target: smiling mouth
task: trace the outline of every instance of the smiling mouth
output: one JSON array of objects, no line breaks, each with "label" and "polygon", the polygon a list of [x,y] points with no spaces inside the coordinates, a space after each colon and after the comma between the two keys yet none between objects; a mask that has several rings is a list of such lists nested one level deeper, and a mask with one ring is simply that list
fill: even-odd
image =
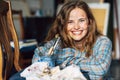
[{"label": "smiling mouth", "polygon": [[82,30],[78,31],[73,31],[71,32],[75,35],[79,35],[84,31]]}]

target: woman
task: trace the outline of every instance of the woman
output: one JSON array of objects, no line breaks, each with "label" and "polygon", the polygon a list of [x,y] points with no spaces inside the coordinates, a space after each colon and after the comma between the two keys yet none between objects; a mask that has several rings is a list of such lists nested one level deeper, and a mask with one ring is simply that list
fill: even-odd
[{"label": "woman", "polygon": [[[90,9],[86,3],[82,1],[78,0],[72,0],[65,3],[58,14],[53,25],[49,31],[47,36],[45,40],[45,44],[40,46],[37,49],[36,47],[35,53],[32,60],[32,63],[42,61],[49,61],[51,67],[58,66],[58,65],[62,68],[64,68],[69,65],[74,64],[79,66],[81,70],[88,72],[88,74],[91,80],[98,80],[103,79],[109,68],[111,62],[111,58],[112,46],[111,41],[105,36],[98,32],[97,27],[97,25],[93,15]],[[60,35],[58,36],[56,38],[56,35]]]},{"label": "woman", "polygon": [[[46,43],[35,50],[35,53],[32,60],[33,63],[39,61],[41,61],[42,57],[40,55],[49,55],[49,57],[53,60],[54,65],[49,65],[52,66],[63,65],[64,62],[66,62],[62,68],[63,68],[69,65],[74,64],[78,65],[81,69],[82,70],[87,71],[89,76],[91,80],[98,80],[103,78],[107,72],[109,68],[111,61],[112,45],[110,40],[105,36],[98,32],[97,27],[97,25],[94,17],[90,9],[86,3],[82,1],[78,0],[71,0],[73,1],[68,1],[68,2],[64,4],[57,16],[53,25],[49,31],[48,35],[45,41],[46,41]],[[56,47],[51,55],[48,54],[48,52],[52,45],[54,45],[55,39],[55,35],[58,34],[60,38],[60,40],[58,43],[57,47]],[[44,61],[43,59],[42,61]]]}]

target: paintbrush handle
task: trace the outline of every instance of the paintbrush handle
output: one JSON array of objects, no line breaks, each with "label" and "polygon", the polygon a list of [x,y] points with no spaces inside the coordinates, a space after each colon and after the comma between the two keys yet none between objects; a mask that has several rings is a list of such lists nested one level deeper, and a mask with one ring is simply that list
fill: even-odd
[{"label": "paintbrush handle", "polygon": [[52,55],[53,51],[53,46],[49,49],[48,54],[48,55]]},{"label": "paintbrush handle", "polygon": [[60,37],[58,37],[58,38],[53,46],[49,49],[48,54],[48,55],[52,55],[54,50],[56,47],[60,39]]}]

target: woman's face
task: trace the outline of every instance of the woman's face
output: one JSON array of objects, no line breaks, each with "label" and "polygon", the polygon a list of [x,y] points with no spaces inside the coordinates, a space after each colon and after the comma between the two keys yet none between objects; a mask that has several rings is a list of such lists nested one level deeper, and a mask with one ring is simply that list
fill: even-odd
[{"label": "woman's face", "polygon": [[88,19],[86,14],[85,11],[79,8],[77,8],[73,9],[70,13],[69,18],[67,24],[67,30],[68,34],[73,40],[77,41],[81,41],[86,35],[88,31]]}]

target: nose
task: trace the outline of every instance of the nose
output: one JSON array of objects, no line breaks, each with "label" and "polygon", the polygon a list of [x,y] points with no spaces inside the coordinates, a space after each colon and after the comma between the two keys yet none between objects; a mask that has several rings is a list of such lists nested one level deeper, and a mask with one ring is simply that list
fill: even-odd
[{"label": "nose", "polygon": [[74,26],[75,29],[79,29],[80,27],[80,26],[78,22],[76,22]]}]

